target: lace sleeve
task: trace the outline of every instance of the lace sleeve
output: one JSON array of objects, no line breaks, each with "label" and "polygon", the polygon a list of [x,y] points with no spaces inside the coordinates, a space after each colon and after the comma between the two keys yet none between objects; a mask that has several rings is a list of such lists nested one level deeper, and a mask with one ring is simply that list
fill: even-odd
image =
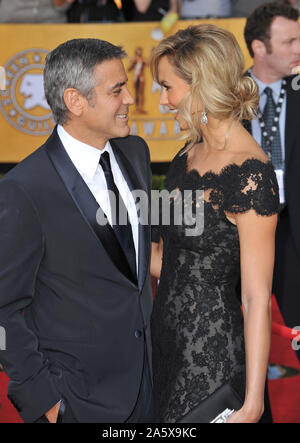
[{"label": "lace sleeve", "polygon": [[233,165],[222,173],[222,183],[224,199],[224,210],[233,213],[243,213],[253,208],[259,215],[269,216],[279,212],[279,195],[277,179],[271,162],[266,163],[257,159],[247,159],[241,166]]}]

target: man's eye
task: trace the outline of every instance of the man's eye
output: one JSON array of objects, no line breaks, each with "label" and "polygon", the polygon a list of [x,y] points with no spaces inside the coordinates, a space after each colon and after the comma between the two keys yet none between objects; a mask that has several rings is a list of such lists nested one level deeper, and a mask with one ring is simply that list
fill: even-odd
[{"label": "man's eye", "polygon": [[115,90],[114,93],[116,95],[120,94],[121,93],[121,89],[117,89],[119,90]]}]

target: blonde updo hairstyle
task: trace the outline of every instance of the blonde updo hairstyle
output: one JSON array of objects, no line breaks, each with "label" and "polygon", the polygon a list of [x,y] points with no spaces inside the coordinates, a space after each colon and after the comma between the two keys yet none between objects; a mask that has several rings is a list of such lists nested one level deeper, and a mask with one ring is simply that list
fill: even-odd
[{"label": "blonde updo hairstyle", "polygon": [[186,134],[190,141],[188,148],[201,139],[200,121],[202,110],[206,111],[208,115],[220,120],[229,119],[230,121],[228,132],[225,142],[226,145],[230,127],[234,120],[251,120],[255,117],[259,102],[259,97],[257,85],[250,76],[244,76],[244,58],[241,50],[233,34],[217,26],[209,24],[202,24],[181,30],[160,42],[153,51],[151,59],[151,69],[154,79],[158,82],[158,65],[161,58],[167,55],[169,63],[174,67],[174,72],[190,86],[190,90],[180,105],[179,109],[189,128]]}]

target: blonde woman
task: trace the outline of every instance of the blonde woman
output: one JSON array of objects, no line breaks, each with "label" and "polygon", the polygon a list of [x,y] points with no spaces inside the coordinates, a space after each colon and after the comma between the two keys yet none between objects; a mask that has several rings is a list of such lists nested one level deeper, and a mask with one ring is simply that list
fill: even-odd
[{"label": "blonde woman", "polygon": [[[151,64],[154,77],[161,86],[160,104],[170,106],[182,130],[186,131],[188,141],[171,163],[166,182],[166,189],[175,195],[172,204],[183,201],[182,209],[189,206],[188,191],[192,192],[192,208],[195,214],[198,207],[204,206],[204,228],[201,235],[187,235],[189,226],[174,221],[168,226],[162,224],[159,228],[160,242],[153,243],[151,273],[160,279],[154,306],[152,323],[155,419],[160,422],[176,422],[189,419],[202,403],[224,386],[230,386],[242,400],[241,407],[228,417],[228,422],[258,422],[264,412],[264,391],[270,344],[271,306],[271,291],[274,255],[274,241],[279,205],[277,181],[271,162],[260,147],[239,122],[243,119],[252,119],[258,104],[258,90],[253,80],[243,76],[244,62],[240,48],[232,34],[214,25],[199,25],[182,30],[162,41],[154,51]],[[242,310],[236,289],[240,277]]]}]

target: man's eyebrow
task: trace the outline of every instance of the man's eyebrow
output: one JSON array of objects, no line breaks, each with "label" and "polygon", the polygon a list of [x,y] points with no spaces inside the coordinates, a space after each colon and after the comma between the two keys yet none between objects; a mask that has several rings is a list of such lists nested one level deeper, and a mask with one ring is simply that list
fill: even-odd
[{"label": "man's eyebrow", "polygon": [[110,90],[113,91],[115,89],[120,88],[125,85],[126,85],[126,84],[128,80],[127,78],[125,81],[116,83],[116,84],[111,87]]},{"label": "man's eyebrow", "polygon": [[297,37],[286,37],[286,38],[282,40],[285,42],[289,42],[297,39],[295,38]]}]

